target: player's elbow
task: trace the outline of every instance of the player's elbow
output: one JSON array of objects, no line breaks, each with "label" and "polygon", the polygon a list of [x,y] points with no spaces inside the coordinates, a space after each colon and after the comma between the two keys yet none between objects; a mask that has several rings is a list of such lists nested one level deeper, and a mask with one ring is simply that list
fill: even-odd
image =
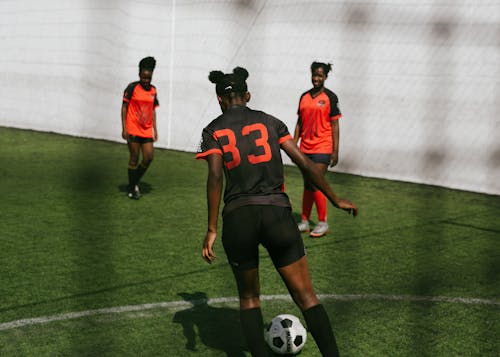
[{"label": "player's elbow", "polygon": [[207,182],[208,186],[209,186],[213,187],[222,185],[223,179],[223,174],[220,172],[215,171],[211,171],[208,176]]}]

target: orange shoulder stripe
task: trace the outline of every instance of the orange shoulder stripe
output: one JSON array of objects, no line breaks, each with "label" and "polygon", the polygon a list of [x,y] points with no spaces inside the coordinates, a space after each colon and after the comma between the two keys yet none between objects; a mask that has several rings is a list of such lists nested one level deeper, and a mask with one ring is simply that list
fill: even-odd
[{"label": "orange shoulder stripe", "polygon": [[196,154],[195,159],[206,159],[206,157],[212,154],[217,154],[221,155],[223,154],[221,150],[219,149],[212,149],[207,151],[199,153]]},{"label": "orange shoulder stripe", "polygon": [[284,136],[280,138],[279,139],[279,144],[281,144],[286,141],[289,140],[293,139],[291,138],[293,137],[289,134]]}]

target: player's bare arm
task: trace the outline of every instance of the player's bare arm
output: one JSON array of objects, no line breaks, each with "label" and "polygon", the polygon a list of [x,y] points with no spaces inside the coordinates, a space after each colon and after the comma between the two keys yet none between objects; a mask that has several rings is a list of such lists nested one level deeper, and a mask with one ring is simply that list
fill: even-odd
[{"label": "player's bare arm", "polygon": [[207,157],[208,166],[207,191],[208,219],[208,226],[202,249],[202,258],[209,263],[211,263],[217,258],[213,250],[213,246],[217,236],[217,225],[220,205],[223,187],[223,159],[221,155],[213,154]]},{"label": "player's bare arm", "polygon": [[126,118],[128,107],[128,103],[124,102],[122,104],[121,112],[122,130],[122,137],[125,141],[126,140],[128,139],[128,135],[126,127]]},{"label": "player's bare arm", "polygon": [[153,126],[153,138],[155,142],[158,140],[158,139],[157,120],[155,119],[157,118],[156,114],[156,110],[153,110],[152,118]]},{"label": "player's bare arm", "polygon": [[340,138],[339,121],[337,120],[332,120],[331,124],[332,128],[332,132],[333,150],[330,161],[330,167],[334,167],[338,162],[339,154],[339,136]]},{"label": "player's bare arm", "polygon": [[335,207],[346,211],[354,216],[358,215],[358,209],[356,205],[348,200],[339,198],[331,188],[320,170],[315,166],[313,162],[302,153],[300,151],[293,141],[294,140],[287,140],[281,144],[281,147],[296,165],[300,168],[304,175],[308,177],[313,184],[324,193]]},{"label": "player's bare arm", "polygon": [[300,118],[300,116],[298,116],[296,126],[295,128],[293,140],[296,146],[300,138],[302,126]]}]

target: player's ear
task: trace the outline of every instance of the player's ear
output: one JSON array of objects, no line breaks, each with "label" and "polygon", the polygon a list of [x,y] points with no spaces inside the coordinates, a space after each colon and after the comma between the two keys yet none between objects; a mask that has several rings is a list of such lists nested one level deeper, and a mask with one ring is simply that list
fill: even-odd
[{"label": "player's ear", "polygon": [[222,105],[222,97],[218,95],[217,94],[217,99],[220,105],[221,103]]},{"label": "player's ear", "polygon": [[250,101],[251,97],[251,96],[250,92],[246,92],[244,96],[245,101],[248,102]]}]

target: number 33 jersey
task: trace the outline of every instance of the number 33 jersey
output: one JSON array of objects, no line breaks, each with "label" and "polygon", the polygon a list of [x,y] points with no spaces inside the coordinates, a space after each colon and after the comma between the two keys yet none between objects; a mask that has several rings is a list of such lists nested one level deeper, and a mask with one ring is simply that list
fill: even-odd
[{"label": "number 33 jersey", "polygon": [[292,139],[285,124],[279,120],[261,111],[256,111],[246,107],[237,106],[230,108],[203,129],[201,142],[196,154],[196,159],[205,159],[210,155],[215,154],[223,156],[226,184],[224,198],[225,205],[223,215],[236,208],[247,205],[273,205],[285,207],[290,207],[289,199],[283,191],[283,166],[280,148],[281,143]]}]

